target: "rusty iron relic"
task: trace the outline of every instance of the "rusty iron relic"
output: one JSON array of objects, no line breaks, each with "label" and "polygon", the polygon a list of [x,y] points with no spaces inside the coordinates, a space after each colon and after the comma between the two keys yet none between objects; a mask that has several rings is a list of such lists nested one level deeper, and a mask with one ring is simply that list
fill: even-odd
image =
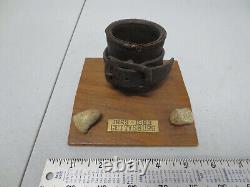
[{"label": "rusty iron relic", "polygon": [[174,61],[174,59],[163,61],[164,54],[165,52],[163,46],[167,34],[164,28],[153,22],[145,20],[135,19],[126,19],[112,22],[106,29],[107,46],[103,54],[105,65],[105,76],[108,82],[112,84],[114,87],[130,91],[148,91],[164,79],[168,73]]}]

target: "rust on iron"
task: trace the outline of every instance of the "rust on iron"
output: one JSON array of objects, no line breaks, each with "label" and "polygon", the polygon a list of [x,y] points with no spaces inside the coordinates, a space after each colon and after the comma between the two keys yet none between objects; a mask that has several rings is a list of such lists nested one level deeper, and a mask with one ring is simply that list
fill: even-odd
[{"label": "rust on iron", "polygon": [[164,28],[153,22],[145,20],[135,19],[127,19],[116,21],[110,24],[105,30],[107,41],[107,46],[103,54],[105,65],[105,76],[108,82],[117,88],[128,90],[143,91],[149,90],[163,80],[168,73],[174,60],[173,58],[163,62],[164,53],[165,53],[163,46],[167,34]]}]

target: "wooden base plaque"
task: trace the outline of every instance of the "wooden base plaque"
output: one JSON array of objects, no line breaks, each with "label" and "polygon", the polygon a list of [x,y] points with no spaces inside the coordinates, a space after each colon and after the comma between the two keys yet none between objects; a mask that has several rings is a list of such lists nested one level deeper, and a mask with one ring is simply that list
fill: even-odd
[{"label": "wooden base plaque", "polygon": [[[149,92],[142,94],[132,94],[124,93],[114,88],[106,81],[104,73],[104,63],[102,58],[87,58],[85,61],[75,98],[72,116],[77,113],[87,109],[92,108],[99,110],[102,114],[102,118],[91,128],[87,134],[80,133],[75,126],[72,119],[71,122],[68,139],[68,145],[87,145],[110,146],[198,146],[198,141],[196,133],[195,124],[183,126],[174,126],[170,124],[169,119],[170,112],[176,108],[191,107],[189,99],[179,67],[178,62],[174,63],[168,77],[156,88]],[[113,119],[138,120],[158,120],[158,132],[148,132],[116,131],[108,130],[108,121]]]}]

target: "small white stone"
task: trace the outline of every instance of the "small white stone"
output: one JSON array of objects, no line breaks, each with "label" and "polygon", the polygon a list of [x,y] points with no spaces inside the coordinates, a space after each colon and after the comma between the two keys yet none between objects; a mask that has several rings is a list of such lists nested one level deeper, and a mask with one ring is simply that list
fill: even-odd
[{"label": "small white stone", "polygon": [[83,133],[87,133],[90,127],[96,123],[101,116],[101,114],[98,110],[94,109],[89,109],[78,113],[73,116],[73,120],[76,127],[79,131]]},{"label": "small white stone", "polygon": [[173,110],[170,115],[170,120],[171,124],[176,125],[181,125],[192,124],[194,122],[193,117],[192,111],[188,108],[178,108],[174,110]]}]

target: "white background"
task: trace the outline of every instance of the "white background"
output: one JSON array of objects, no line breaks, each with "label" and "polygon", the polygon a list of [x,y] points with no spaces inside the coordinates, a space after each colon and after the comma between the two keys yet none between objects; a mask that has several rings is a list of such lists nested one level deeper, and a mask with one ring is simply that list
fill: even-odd
[{"label": "white background", "polygon": [[[46,159],[50,157],[111,157],[115,156],[126,157],[215,157],[244,158],[250,155],[250,78],[249,74],[250,64],[250,1],[198,1],[190,0],[176,1],[108,0],[104,1],[88,0],[82,10],[83,1],[44,1],[40,2],[26,1],[18,2],[0,1],[0,8],[0,76],[1,85],[0,100],[1,111],[0,116],[0,156],[1,160],[0,179],[3,186],[18,186],[24,173],[22,186],[28,187],[38,186]],[[106,44],[104,30],[109,23],[121,18],[141,18],[154,21],[166,28],[168,35],[165,44],[166,53],[165,58],[175,57],[179,62],[184,79],[190,98],[195,119],[199,142],[199,147],[178,148],[172,147],[153,148],[131,147],[68,147],[67,139],[74,98],[85,57],[101,57]]]}]

